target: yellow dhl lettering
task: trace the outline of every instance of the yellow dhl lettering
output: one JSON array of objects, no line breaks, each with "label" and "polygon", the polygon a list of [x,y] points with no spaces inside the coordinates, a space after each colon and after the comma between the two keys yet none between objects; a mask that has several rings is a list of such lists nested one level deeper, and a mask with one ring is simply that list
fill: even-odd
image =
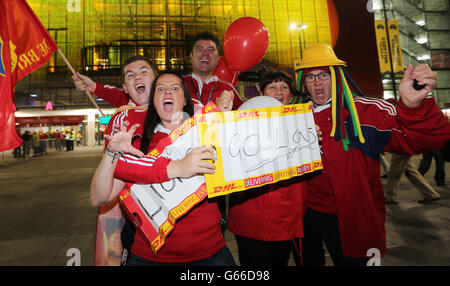
[{"label": "yellow dhl lettering", "polygon": [[151,156],[156,157],[160,155],[160,152],[159,152],[155,149],[148,153],[148,156]]}]

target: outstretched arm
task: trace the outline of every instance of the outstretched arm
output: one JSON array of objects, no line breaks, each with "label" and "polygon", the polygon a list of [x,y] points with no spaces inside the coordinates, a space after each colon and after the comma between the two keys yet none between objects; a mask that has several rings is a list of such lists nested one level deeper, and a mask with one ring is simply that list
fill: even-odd
[{"label": "outstretched arm", "polygon": [[[436,87],[437,74],[431,70],[427,64],[422,64],[415,67],[409,65],[405,71],[399,90],[401,99],[398,104],[396,109],[397,113],[393,119],[391,128],[392,132],[392,137],[385,151],[415,154],[422,153],[434,149],[440,149],[447,141],[450,137],[450,125],[445,119],[441,110],[432,97],[427,95]],[[425,85],[424,89],[416,90],[413,85],[415,79],[419,85]]]},{"label": "outstretched arm", "polygon": [[120,133],[118,130],[118,126],[114,126],[114,136],[104,135],[110,141],[106,149],[102,159],[95,173],[91,183],[90,194],[91,203],[95,206],[101,206],[113,200],[120,192],[123,188],[125,183],[122,180],[114,179],[114,172],[117,165],[118,159],[123,153],[130,153],[142,157],[144,154],[132,146],[131,143],[132,137],[139,125],[140,124],[134,124],[127,132],[126,127],[130,123],[126,122],[119,128],[121,128]]},{"label": "outstretched arm", "polygon": [[94,94],[98,97],[103,99],[107,102],[116,107],[128,104],[129,98],[125,92],[114,87],[108,87],[102,84],[97,83],[87,76],[79,74],[77,71],[76,74],[72,76],[75,86],[78,91],[87,91]]}]

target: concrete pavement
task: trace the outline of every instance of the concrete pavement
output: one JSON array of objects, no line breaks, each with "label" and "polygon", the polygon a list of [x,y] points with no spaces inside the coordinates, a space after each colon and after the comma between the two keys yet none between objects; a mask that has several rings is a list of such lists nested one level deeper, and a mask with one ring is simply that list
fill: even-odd
[{"label": "concrete pavement", "polygon": [[[0,265],[15,265],[64,266],[72,256],[67,253],[74,249],[79,249],[81,256],[81,266],[93,266],[94,240],[96,221],[96,208],[92,207],[89,201],[89,187],[92,176],[100,160],[102,147],[91,148],[83,146],[69,152],[53,152],[44,156],[26,159],[9,159],[0,161]],[[386,256],[381,259],[381,265],[450,265],[450,165],[446,164],[447,176],[447,187],[437,187],[433,178],[434,164],[425,176],[433,187],[441,194],[441,199],[426,205],[417,203],[419,193],[404,176],[401,181],[400,204],[387,206],[387,239],[388,251]],[[237,250],[233,235],[227,232],[225,238],[237,261]],[[289,265],[294,265],[292,258]],[[331,265],[330,258],[326,263]],[[414,157],[417,163],[419,157]]]}]

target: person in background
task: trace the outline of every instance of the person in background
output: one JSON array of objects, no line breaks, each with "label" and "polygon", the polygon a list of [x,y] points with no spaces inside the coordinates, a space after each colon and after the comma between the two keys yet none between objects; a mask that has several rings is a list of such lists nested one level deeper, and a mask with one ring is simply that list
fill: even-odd
[{"label": "person in background", "polygon": [[[214,73],[219,60],[219,55],[220,43],[216,36],[208,32],[201,32],[194,37],[192,46],[190,52],[190,56],[193,70],[191,74],[184,76],[184,80],[190,92],[196,110],[200,107],[204,106],[210,102],[214,102],[221,110],[226,111],[232,109],[237,109],[242,103],[237,92],[231,84],[220,80]],[[74,83],[78,91],[88,91],[96,95],[112,105],[118,107],[127,104],[129,99],[125,92],[114,87],[97,83],[86,76],[76,73],[73,77]]]},{"label": "person in background", "polygon": [[39,133],[36,131],[32,133],[32,141],[33,153],[33,157],[35,157],[39,155],[42,155],[42,146],[41,148]]},{"label": "person in background", "polygon": [[435,162],[435,173],[434,178],[437,186],[445,187],[445,162],[444,157],[441,150],[433,150],[431,151],[423,154],[419,164],[418,170],[420,174],[424,175],[427,173],[434,158]]},{"label": "person in background", "polygon": [[77,146],[80,146],[81,144],[82,136],[81,132],[77,132],[76,135]]},{"label": "person in background", "polygon": [[[159,72],[153,63],[148,58],[139,55],[130,57],[124,61],[122,69],[123,89],[129,99],[126,104],[118,108],[112,116],[105,132],[105,149],[109,142],[108,137],[113,135],[115,131],[114,126],[121,126],[126,122],[131,125],[140,124],[133,134],[133,140],[136,144],[140,144],[142,136],[144,121],[146,117],[150,95],[154,80]],[[123,259],[125,261],[128,254],[134,241],[135,234],[135,230],[131,223],[124,217],[117,198],[106,205],[99,207],[98,218],[96,244],[96,265],[107,265],[114,264],[119,265]],[[109,241],[106,239],[107,234],[111,234],[115,237],[121,237],[122,245],[114,244],[108,245],[104,245],[104,241]],[[107,247],[106,255],[102,255],[101,249]]]},{"label": "person in background", "polygon": [[386,204],[398,204],[399,202],[398,196],[401,176],[404,173],[408,179],[416,188],[420,192],[422,196],[417,202],[426,204],[439,199],[440,198],[440,194],[434,190],[434,189],[417,169],[417,167],[412,160],[414,158],[410,155],[405,155],[393,153],[391,155],[391,168],[389,172],[385,192]]},{"label": "person in background", "polygon": [[[392,153],[391,156],[390,169],[388,173],[387,184],[385,190],[385,198],[387,204],[398,204],[399,202],[398,196],[401,176],[402,178],[403,172],[408,179],[423,196],[417,201],[420,203],[428,203],[439,199],[440,195],[432,187],[418,170],[413,161],[412,155],[408,154],[400,154]],[[391,98],[387,100],[395,106],[399,103],[395,99]]]},{"label": "person in background", "polygon": [[24,158],[28,158],[30,156],[30,152],[32,136],[28,130],[27,129],[24,133],[22,138],[24,142],[23,145],[24,150],[23,151],[23,156]]},{"label": "person in background", "polygon": [[[235,193],[230,195],[230,205],[228,213],[228,230],[234,234],[238,248],[239,261],[242,266],[287,266],[292,251],[296,265],[300,265],[299,252],[299,238],[303,236],[302,220],[304,209],[303,177],[296,177],[291,179],[260,187],[256,191]],[[261,95],[273,97],[278,100],[284,105],[291,104],[294,90],[291,77],[285,72],[277,70],[269,70],[261,75],[258,88]]]}]

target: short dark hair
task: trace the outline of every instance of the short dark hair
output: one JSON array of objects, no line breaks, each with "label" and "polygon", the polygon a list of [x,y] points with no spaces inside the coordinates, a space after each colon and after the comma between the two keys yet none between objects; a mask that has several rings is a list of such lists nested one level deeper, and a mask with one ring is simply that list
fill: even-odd
[{"label": "short dark hair", "polygon": [[140,55],[134,55],[136,56],[132,56],[126,59],[122,67],[122,79],[126,78],[125,77],[124,70],[126,66],[134,62],[141,60],[147,62],[151,68],[156,78],[158,76],[159,72],[159,71],[156,67],[156,66],[151,60],[144,56]]},{"label": "short dark hair", "polygon": [[196,43],[200,40],[207,40],[212,41],[214,42],[219,53],[220,55],[221,51],[221,47],[220,42],[216,35],[213,34],[207,31],[202,31],[204,32],[199,33],[193,38],[191,47],[190,48],[190,52],[193,52],[194,47]]},{"label": "short dark hair", "polygon": [[293,95],[295,94],[292,80],[291,76],[287,73],[281,70],[268,70],[261,75],[259,82],[259,86],[261,94],[263,94],[266,87],[268,85],[273,82],[280,81],[286,82],[288,84],[291,94]]}]

